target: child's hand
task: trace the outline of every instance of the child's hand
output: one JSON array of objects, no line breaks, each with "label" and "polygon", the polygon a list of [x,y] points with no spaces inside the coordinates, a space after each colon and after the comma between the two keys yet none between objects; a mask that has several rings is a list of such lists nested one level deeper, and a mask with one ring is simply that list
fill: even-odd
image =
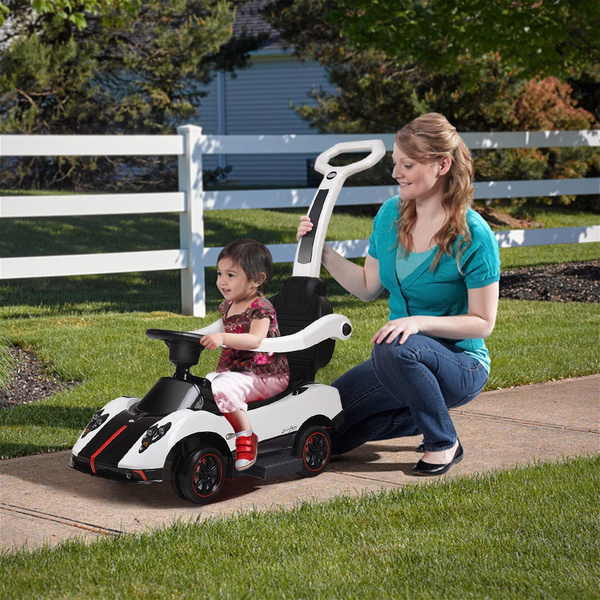
[{"label": "child's hand", "polygon": [[215,333],[206,335],[201,338],[200,342],[204,347],[208,349],[213,350],[217,349],[224,345],[224,337],[222,333]]},{"label": "child's hand", "polygon": [[307,215],[302,215],[300,218],[300,223],[297,232],[297,239],[300,240],[300,238],[313,229],[313,225],[310,219]]}]

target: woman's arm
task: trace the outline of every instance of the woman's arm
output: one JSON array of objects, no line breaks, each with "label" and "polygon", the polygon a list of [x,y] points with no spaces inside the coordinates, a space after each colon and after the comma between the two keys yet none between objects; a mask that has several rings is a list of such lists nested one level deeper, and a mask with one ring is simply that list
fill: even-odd
[{"label": "woman's arm", "polygon": [[399,344],[404,343],[409,336],[418,333],[449,339],[475,339],[486,338],[492,333],[496,320],[499,292],[499,284],[497,282],[487,286],[468,290],[468,311],[466,315],[446,316],[413,316],[392,320],[378,330],[372,339],[372,343],[391,343],[400,336]]},{"label": "woman's arm", "polygon": [[213,350],[223,346],[240,350],[252,350],[258,347],[266,337],[268,333],[270,322],[270,318],[263,318],[259,319],[253,319],[250,324],[249,333],[216,333],[207,335],[201,338],[200,343],[208,349]]},{"label": "woman's arm", "polygon": [[[323,249],[322,263],[331,275],[349,292],[364,301],[369,301],[379,296],[383,289],[379,276],[379,262],[368,254],[365,260],[364,268],[343,257],[326,243]],[[308,216],[302,215],[297,234],[298,239],[312,229],[312,224]]]}]

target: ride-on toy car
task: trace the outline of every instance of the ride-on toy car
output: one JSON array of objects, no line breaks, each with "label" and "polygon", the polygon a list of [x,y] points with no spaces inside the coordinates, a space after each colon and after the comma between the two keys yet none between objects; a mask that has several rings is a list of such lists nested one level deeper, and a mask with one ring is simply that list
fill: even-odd
[{"label": "ride-on toy car", "polygon": [[[250,420],[259,440],[257,461],[251,468],[240,473],[235,468],[235,434],[213,399],[210,382],[191,373],[189,369],[198,363],[203,347],[200,343],[201,335],[222,330],[221,320],[193,332],[150,329],[145,333],[151,338],[163,340],[168,347],[169,359],[175,366],[174,376],[161,378],[143,398],[119,397],[95,413],[73,448],[70,466],[82,472],[118,480],[136,482],[160,482],[170,464],[170,481],[174,492],[182,498],[197,504],[209,503],[219,494],[226,479],[247,475],[265,479],[291,473],[311,478],[323,471],[330,458],[331,444],[328,428],[335,427],[344,418],[339,396],[335,388],[314,382],[316,373],[328,363],[332,356],[336,339],[348,340],[352,326],[347,318],[333,313],[331,305],[325,297],[325,283],[319,278],[321,259],[326,231],[335,202],[345,179],[350,175],[371,167],[386,153],[381,140],[337,144],[319,156],[314,168],[325,176],[308,210],[314,228],[299,241],[291,278],[284,282],[280,293],[271,299],[277,313],[281,337],[265,339],[257,350],[267,352],[286,352],[290,366],[291,378],[289,387],[279,395],[249,404]],[[364,159],[345,166],[333,167],[328,162],[341,152],[370,152]]]}]

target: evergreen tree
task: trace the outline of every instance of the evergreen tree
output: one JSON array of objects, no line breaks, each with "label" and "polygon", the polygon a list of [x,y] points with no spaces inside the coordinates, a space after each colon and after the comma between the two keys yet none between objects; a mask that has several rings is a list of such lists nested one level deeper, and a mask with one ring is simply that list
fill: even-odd
[{"label": "evergreen tree", "polygon": [[[217,69],[233,70],[247,65],[247,52],[257,47],[259,40],[245,37],[232,39],[236,3],[220,0],[135,0],[104,2],[89,0],[82,4],[65,0],[34,2],[38,10],[23,0],[4,0],[10,10],[0,36],[0,110],[3,115],[0,132],[15,134],[158,134],[173,133],[177,125],[197,118],[203,96],[202,85],[208,83]],[[130,186],[133,174],[137,185],[172,185],[172,171],[163,160],[61,159],[21,161],[19,168],[3,169],[6,187],[49,187],[62,185],[77,189],[101,185],[110,187],[123,181],[127,173]],[[56,6],[64,5],[61,13]]]}]

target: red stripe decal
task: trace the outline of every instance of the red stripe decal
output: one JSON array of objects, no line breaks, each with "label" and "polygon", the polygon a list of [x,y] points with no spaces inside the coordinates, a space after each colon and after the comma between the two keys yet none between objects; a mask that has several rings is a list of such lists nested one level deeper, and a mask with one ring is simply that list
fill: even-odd
[{"label": "red stripe decal", "polygon": [[95,460],[98,455],[119,435],[128,427],[125,425],[111,436],[95,453],[91,456],[90,463],[91,468],[93,473],[96,474],[95,464]]},{"label": "red stripe decal", "polygon": [[147,477],[145,475],[144,471],[140,470],[135,470],[132,472],[138,473],[141,477],[143,481],[147,481]]}]

